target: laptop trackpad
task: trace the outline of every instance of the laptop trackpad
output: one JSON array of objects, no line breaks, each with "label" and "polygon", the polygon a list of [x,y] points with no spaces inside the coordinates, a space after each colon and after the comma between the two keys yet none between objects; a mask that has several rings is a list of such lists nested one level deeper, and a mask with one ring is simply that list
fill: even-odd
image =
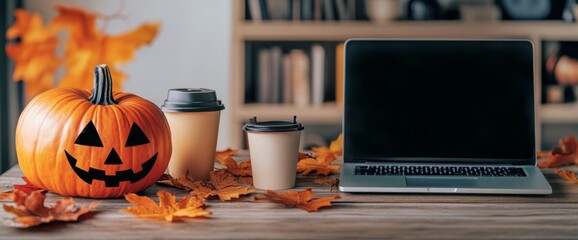
[{"label": "laptop trackpad", "polygon": [[447,178],[443,177],[428,177],[406,176],[406,183],[407,187],[426,187],[457,188],[472,188],[479,187],[480,184],[477,178],[472,178],[450,177]]}]

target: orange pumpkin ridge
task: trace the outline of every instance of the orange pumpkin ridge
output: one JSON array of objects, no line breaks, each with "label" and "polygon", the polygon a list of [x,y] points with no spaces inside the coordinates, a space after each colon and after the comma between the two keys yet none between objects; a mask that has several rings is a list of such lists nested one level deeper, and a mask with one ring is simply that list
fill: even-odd
[{"label": "orange pumpkin ridge", "polygon": [[94,86],[92,91],[69,88],[55,88],[40,94],[30,101],[20,116],[16,131],[16,150],[20,166],[24,174],[32,184],[62,195],[98,198],[120,197],[125,194],[141,191],[151,186],[166,170],[171,154],[171,139],[169,125],[162,111],[152,102],[132,94],[117,92],[113,92],[110,71],[106,65],[100,65],[95,68]]}]

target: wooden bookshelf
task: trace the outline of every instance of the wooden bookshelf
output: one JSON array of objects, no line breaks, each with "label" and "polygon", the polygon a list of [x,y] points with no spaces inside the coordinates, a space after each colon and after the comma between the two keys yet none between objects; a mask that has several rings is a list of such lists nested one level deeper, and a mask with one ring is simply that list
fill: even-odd
[{"label": "wooden bookshelf", "polygon": [[[572,122],[578,123],[578,105],[541,105],[542,49],[542,41],[578,41],[578,24],[558,21],[508,21],[470,22],[457,20],[449,21],[395,21],[384,23],[377,23],[369,21],[291,21],[263,20],[258,22],[245,19],[245,6],[244,1],[233,1],[232,65],[231,87],[232,91],[231,122],[231,141],[233,146],[241,148],[243,139],[242,131],[238,128],[252,116],[260,116],[264,118],[287,118],[293,115],[297,115],[306,123],[313,122],[319,124],[340,124],[342,115],[341,107],[335,104],[326,104],[316,107],[295,107],[291,105],[275,104],[245,103],[244,83],[245,79],[245,43],[253,41],[331,41],[335,42],[344,41],[350,38],[452,38],[475,39],[528,39],[534,43],[535,51],[535,79],[536,103],[538,107],[538,127],[541,123]],[[539,130],[537,140],[542,138]]]}]

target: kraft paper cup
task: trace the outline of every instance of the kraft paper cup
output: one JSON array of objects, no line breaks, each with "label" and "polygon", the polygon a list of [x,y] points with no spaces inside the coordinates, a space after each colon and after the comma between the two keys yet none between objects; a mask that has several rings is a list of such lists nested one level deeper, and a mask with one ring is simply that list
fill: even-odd
[{"label": "kraft paper cup", "polygon": [[254,187],[259,189],[276,190],[293,188],[295,186],[296,174],[296,170],[301,132],[304,128],[301,123],[297,123],[295,116],[293,121],[268,121],[260,122],[254,117],[251,121],[245,124],[243,128],[246,131],[252,167],[253,181]]},{"label": "kraft paper cup", "polygon": [[170,89],[167,98],[161,108],[166,116],[171,130],[172,148],[172,153],[168,168],[170,175],[176,178],[185,175],[187,172],[195,180],[204,180],[209,178],[209,174],[214,168],[215,155],[220,118],[220,111],[224,109],[224,105],[216,98],[216,94],[214,90],[199,88],[183,88],[181,89]]}]

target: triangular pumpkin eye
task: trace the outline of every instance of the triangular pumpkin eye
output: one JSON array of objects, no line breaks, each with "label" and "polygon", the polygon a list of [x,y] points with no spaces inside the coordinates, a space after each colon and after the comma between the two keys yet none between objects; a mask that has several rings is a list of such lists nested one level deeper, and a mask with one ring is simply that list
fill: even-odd
[{"label": "triangular pumpkin eye", "polygon": [[90,121],[85,128],[84,128],[75,141],[75,144],[90,146],[99,147],[103,147],[103,145],[95,126],[92,121]]},{"label": "triangular pumpkin eye", "polygon": [[149,139],[146,136],[139,126],[135,123],[133,123],[133,124],[130,131],[125,147],[128,147],[140,145],[150,143]]}]

